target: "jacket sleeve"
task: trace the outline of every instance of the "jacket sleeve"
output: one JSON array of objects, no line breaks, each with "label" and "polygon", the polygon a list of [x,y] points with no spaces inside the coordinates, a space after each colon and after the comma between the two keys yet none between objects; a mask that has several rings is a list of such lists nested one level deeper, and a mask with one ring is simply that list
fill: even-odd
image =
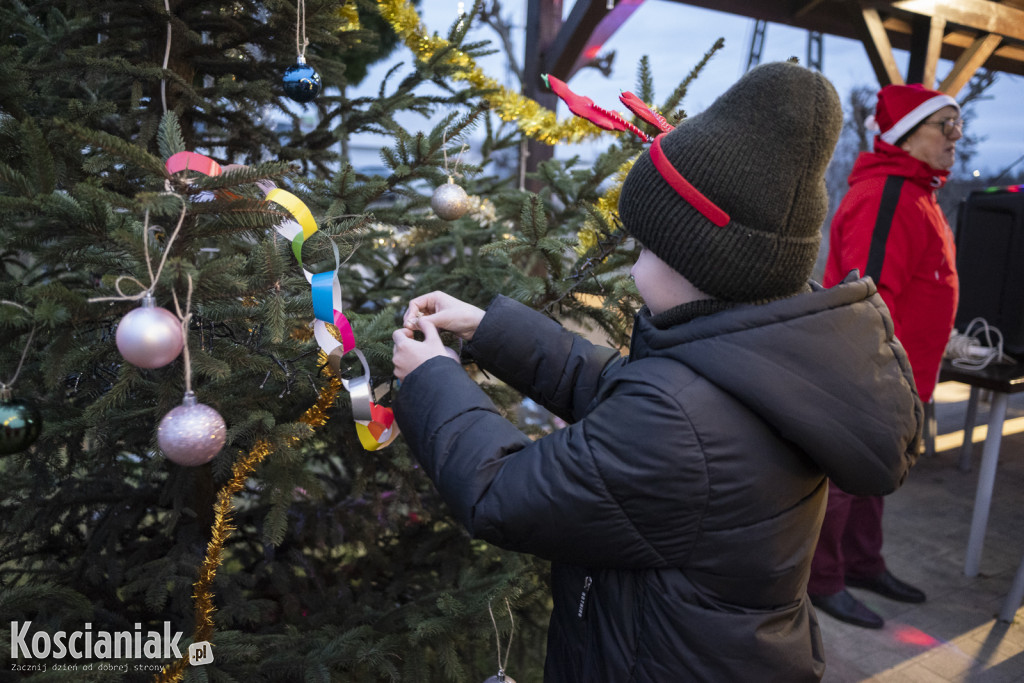
[{"label": "jacket sleeve", "polygon": [[612,363],[623,360],[615,350],[595,345],[565,329],[556,322],[520,303],[499,295],[490,305],[466,351],[483,368],[567,422],[574,422],[582,415],[597,392],[603,371]]},{"label": "jacket sleeve", "polygon": [[[674,398],[643,382],[623,381],[582,420],[534,442],[501,416],[484,392],[451,359],[438,357],[426,362],[405,378],[394,405],[396,418],[406,440],[457,519],[473,536],[512,550],[534,554],[546,559],[594,566],[637,567],[668,566],[682,557],[666,557],[652,545],[664,539],[665,547],[684,548],[695,537],[706,502],[707,476],[698,438]],[[672,537],[659,539],[658,532]]]}]

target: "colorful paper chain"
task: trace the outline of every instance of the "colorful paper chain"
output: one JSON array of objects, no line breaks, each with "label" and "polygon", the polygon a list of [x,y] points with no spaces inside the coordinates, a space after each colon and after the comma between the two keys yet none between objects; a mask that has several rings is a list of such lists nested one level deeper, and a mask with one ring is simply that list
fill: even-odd
[{"label": "colorful paper chain", "polygon": [[[302,258],[302,245],[319,229],[310,210],[299,198],[267,181],[257,183],[267,200],[284,208],[292,216],[276,226],[276,231],[291,242],[293,252],[310,286],[314,313],[314,337],[340,378],[340,358],[352,351],[361,363],[363,374],[355,379],[341,378],[341,382],[350,395],[354,420],[359,440],[365,449],[372,451],[388,446],[396,437],[398,432],[391,409],[374,403],[369,366],[363,353],[356,347],[354,334],[350,323],[342,311],[341,286],[338,274],[340,259],[337,247],[331,240],[335,258],[335,269],[320,273],[312,273],[305,269]],[[192,152],[186,151],[174,154],[165,163],[169,175],[190,170],[209,176],[218,176],[224,171],[214,159]],[[327,324],[334,325],[339,332],[340,342],[328,331]]]}]

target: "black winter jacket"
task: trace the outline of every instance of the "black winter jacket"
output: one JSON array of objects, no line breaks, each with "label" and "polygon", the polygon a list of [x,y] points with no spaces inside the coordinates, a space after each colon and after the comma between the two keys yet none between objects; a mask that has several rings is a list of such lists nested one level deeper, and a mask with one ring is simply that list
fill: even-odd
[{"label": "black winter jacket", "polygon": [[825,671],[820,634],[806,592],[810,563],[827,501],[826,475],[851,493],[882,495],[897,489],[915,457],[924,417],[904,351],[894,336],[888,312],[870,280],[862,279],[763,305],[742,306],[659,330],[645,311],[637,316],[629,358],[587,342],[540,314],[501,296],[491,304],[468,348],[480,365],[567,421],[569,426],[534,442],[503,418],[483,392],[451,358],[432,358],[406,377],[394,405],[396,418],[408,443],[458,519],[476,538],[551,560],[553,602],[544,679],[549,682],[816,681]]}]

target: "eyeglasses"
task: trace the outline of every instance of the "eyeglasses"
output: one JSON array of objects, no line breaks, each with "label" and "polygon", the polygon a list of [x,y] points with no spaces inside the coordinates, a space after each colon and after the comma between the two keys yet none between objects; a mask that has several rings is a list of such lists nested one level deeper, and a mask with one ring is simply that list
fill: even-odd
[{"label": "eyeglasses", "polygon": [[940,126],[942,134],[946,137],[951,137],[955,131],[962,132],[965,123],[963,118],[958,117],[956,118],[951,118],[938,121],[925,121],[924,124]]}]

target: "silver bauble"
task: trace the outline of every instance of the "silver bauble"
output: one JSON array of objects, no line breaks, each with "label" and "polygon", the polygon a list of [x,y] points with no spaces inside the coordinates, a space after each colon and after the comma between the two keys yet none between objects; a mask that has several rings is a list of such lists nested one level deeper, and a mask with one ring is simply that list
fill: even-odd
[{"label": "silver bauble", "polygon": [[454,220],[463,216],[470,208],[469,197],[463,188],[456,184],[450,177],[448,182],[438,187],[434,192],[431,199],[431,207],[438,216],[445,220]]},{"label": "silver bauble", "polygon": [[150,295],[143,299],[140,307],[129,312],[119,323],[116,333],[116,342],[118,349],[126,361],[138,367],[150,369],[165,366],[174,360],[182,351],[184,343],[181,321],[166,309],[155,306],[154,300]]},{"label": "silver bauble", "polygon": [[159,447],[171,461],[184,466],[198,466],[210,461],[223,448],[226,438],[226,426],[224,420],[216,410],[204,404],[198,403],[194,393],[187,392],[181,405],[168,412],[159,424],[157,437]]}]

